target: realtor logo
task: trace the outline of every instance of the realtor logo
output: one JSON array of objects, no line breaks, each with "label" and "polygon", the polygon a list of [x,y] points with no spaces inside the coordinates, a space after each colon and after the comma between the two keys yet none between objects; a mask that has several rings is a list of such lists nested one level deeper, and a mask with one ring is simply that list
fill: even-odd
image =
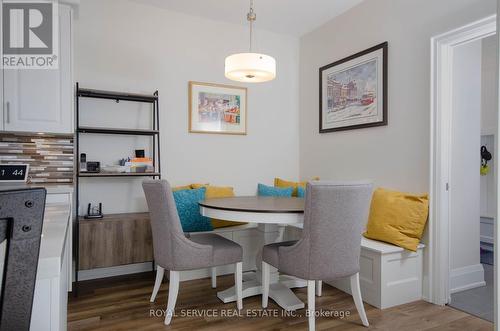
[{"label": "realtor logo", "polygon": [[58,69],[58,27],[57,2],[48,0],[35,0],[31,1],[13,0],[4,0],[2,4],[2,65],[4,69]]}]

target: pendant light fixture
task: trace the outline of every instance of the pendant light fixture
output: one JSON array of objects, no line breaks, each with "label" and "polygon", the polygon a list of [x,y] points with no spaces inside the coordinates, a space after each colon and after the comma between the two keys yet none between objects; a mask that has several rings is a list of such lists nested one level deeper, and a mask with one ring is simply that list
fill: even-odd
[{"label": "pendant light fixture", "polygon": [[225,60],[225,75],[229,80],[244,82],[264,82],[272,80],[276,77],[276,62],[274,58],[268,55],[256,53],[252,52],[253,24],[256,20],[256,15],[253,8],[253,0],[250,0],[250,10],[247,15],[247,19],[250,25],[250,44],[248,53],[239,53],[228,56]]}]

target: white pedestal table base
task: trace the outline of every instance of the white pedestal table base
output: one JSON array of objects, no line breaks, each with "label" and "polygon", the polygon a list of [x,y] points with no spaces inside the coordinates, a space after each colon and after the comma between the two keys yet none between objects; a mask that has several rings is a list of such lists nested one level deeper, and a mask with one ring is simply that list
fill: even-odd
[{"label": "white pedestal table base", "polygon": [[[304,308],[305,306],[303,302],[294,294],[291,288],[307,287],[307,282],[292,276],[280,275],[278,281],[270,284],[269,297],[273,300],[286,311],[292,311]],[[262,291],[261,284],[255,272],[248,272],[243,275],[243,298],[259,295],[261,295]],[[223,291],[217,293],[218,298],[224,303],[235,302],[236,298],[234,286]]]}]

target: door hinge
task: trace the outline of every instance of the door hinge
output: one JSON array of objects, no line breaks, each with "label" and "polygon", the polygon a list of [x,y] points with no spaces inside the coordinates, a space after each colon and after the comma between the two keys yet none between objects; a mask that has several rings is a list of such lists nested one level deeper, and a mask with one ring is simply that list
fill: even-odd
[{"label": "door hinge", "polygon": [[449,191],[449,183],[446,183],[446,191]]}]

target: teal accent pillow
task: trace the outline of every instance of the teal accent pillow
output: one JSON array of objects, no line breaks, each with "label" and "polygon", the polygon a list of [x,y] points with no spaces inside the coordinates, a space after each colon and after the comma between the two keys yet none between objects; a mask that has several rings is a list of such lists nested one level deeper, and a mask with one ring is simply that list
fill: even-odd
[{"label": "teal accent pillow", "polygon": [[184,232],[193,232],[212,231],[213,229],[210,219],[200,214],[198,202],[205,199],[206,188],[203,187],[198,189],[181,190],[173,192],[173,196],[175,201],[182,228]]},{"label": "teal accent pillow", "polygon": [[297,189],[297,197],[302,198],[306,197],[305,196],[305,191],[306,191],[304,187],[298,186]]},{"label": "teal accent pillow", "polygon": [[291,197],[294,189],[293,187],[283,188],[276,187],[264,185],[265,184],[258,184],[258,196],[262,196],[283,197]]}]

